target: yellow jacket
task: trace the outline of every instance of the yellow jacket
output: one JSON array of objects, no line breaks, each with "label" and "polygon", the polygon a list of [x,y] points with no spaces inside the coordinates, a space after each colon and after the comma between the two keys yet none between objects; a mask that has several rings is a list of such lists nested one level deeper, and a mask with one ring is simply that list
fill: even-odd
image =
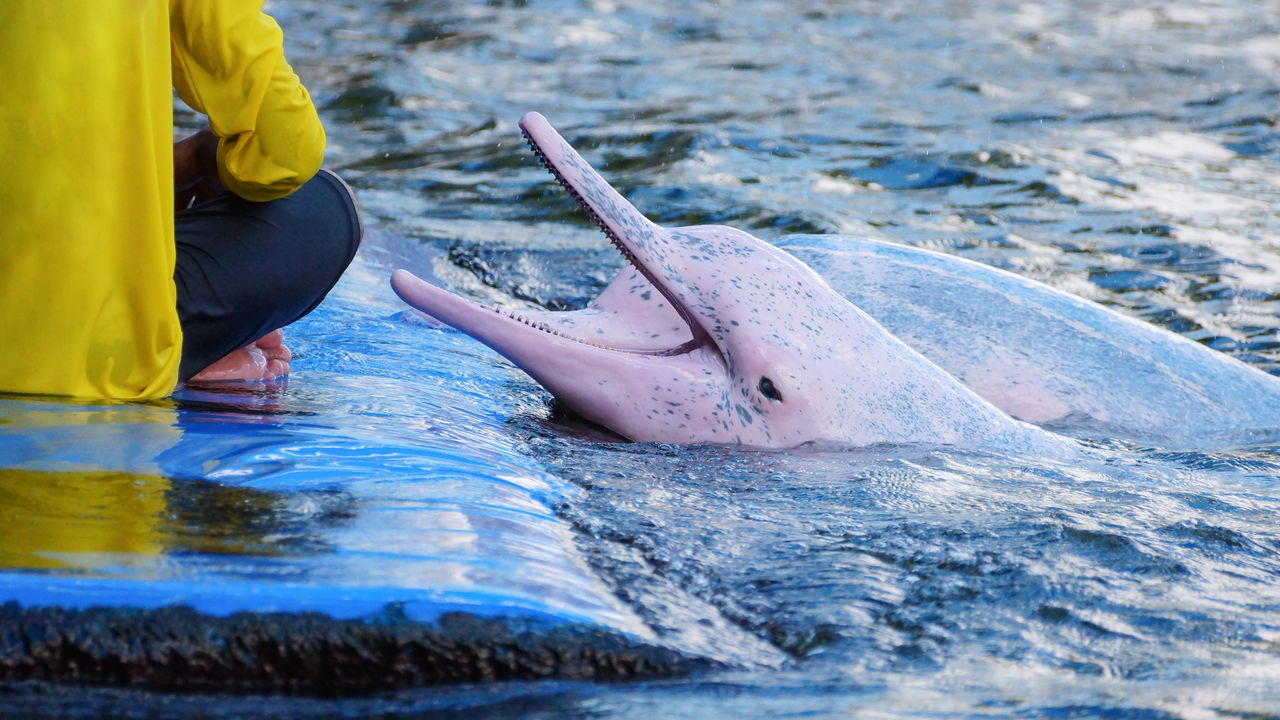
[{"label": "yellow jacket", "polygon": [[174,287],[172,87],[189,106],[208,115],[213,132],[221,138],[217,159],[222,182],[245,199],[263,201],[287,195],[310,178],[321,164],[325,137],[311,100],[284,58],[280,27],[262,11],[262,0],[4,0],[0,2],[0,260],[0,392],[122,399],[158,398],[170,394],[176,383],[182,343]]}]

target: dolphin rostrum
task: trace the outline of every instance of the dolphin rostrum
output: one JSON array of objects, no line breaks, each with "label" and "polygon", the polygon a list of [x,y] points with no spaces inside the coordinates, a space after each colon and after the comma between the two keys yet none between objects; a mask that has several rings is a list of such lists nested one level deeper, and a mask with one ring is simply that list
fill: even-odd
[{"label": "dolphin rostrum", "polygon": [[1005,414],[900,340],[830,287],[822,277],[793,256],[739,230],[718,225],[665,229],[651,222],[600,177],[539,113],[528,113],[519,124],[537,156],[626,258],[632,269],[623,271],[590,307],[563,324],[487,307],[425,282],[405,270],[397,270],[390,281],[396,293],[411,306],[474,337],[510,359],[566,405],[584,417],[635,441],[724,444],[758,448],[787,448],[809,443],[823,446],[860,447],[884,444],[940,444],[1040,450],[1062,447],[1057,437]]}]

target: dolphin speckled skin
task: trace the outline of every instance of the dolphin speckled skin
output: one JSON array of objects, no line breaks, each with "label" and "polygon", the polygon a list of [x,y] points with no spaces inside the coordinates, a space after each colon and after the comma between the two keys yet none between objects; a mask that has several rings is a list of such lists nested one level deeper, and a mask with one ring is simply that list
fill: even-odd
[{"label": "dolphin speckled skin", "polygon": [[650,222],[607,183],[535,112],[521,119],[522,130],[547,167],[596,222],[636,270],[618,275],[589,311],[556,326],[483,306],[431,285],[400,269],[392,275],[392,288],[410,305],[471,335],[506,356],[577,413],[632,440],[784,448],[809,443],[844,447],[925,443],[1049,451],[1063,447],[1056,437],[1006,415],[897,338],[835,291],[817,273],[791,255],[732,227],[706,226],[665,229]]}]

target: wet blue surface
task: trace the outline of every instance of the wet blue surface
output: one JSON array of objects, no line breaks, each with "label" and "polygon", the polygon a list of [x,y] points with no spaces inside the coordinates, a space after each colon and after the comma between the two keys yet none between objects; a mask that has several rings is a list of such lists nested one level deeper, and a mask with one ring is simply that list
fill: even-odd
[{"label": "wet blue surface", "polygon": [[[55,474],[53,497],[5,488],[4,523],[44,543],[2,542],[11,595],[162,603],[166,591],[218,611],[230,603],[360,614],[380,597],[416,603],[421,614],[458,606],[597,621],[696,654],[736,657],[744,669],[674,681],[617,686],[537,684],[442,689],[336,702],[239,700],[195,705],[202,717],[849,717],[1268,717],[1280,714],[1280,450],[1266,442],[1180,451],[1105,438],[1076,463],[948,450],[772,453],[612,443],[555,414],[544,392],[507,363],[465,337],[412,320],[384,286],[390,266],[430,267],[448,286],[503,307],[580,307],[621,262],[524,150],[514,123],[525,110],[540,110],[641,209],[663,224],[724,222],[783,244],[791,232],[869,236],[949,252],[1029,276],[1190,337],[1269,371],[1277,368],[1280,167],[1276,154],[1280,12],[1245,1],[1208,4],[951,2],[690,4],[669,2],[414,3],[321,1],[271,3],[288,34],[292,61],[324,109],[332,163],[356,186],[369,220],[411,240],[376,236],[331,300],[289,332],[299,356],[288,386],[247,393],[185,393],[171,405],[126,408],[7,403],[0,410],[2,465]],[[183,699],[105,693],[57,713],[193,716]],[[74,478],[92,469],[132,474],[105,484],[139,490],[107,502]],[[62,532],[115,548],[102,554],[32,523],[47,515]]]},{"label": "wet blue surface", "polygon": [[[454,361],[421,366],[412,361],[424,353],[443,361],[461,343],[401,319],[390,298],[370,299],[366,292],[382,293],[382,273],[358,266],[320,311],[296,329],[301,369],[285,384],[179,392],[172,403],[96,407],[56,401],[9,401],[0,406],[0,454],[5,464],[6,559],[13,570],[0,577],[5,597],[28,604],[153,606],[181,602],[207,612],[316,610],[341,618],[371,614],[389,603],[404,603],[408,616],[428,622],[443,611],[544,616],[645,632],[568,553],[572,534],[551,509],[576,491],[526,456],[503,428],[509,416],[499,403],[509,371],[490,362],[488,372]],[[334,339],[321,351],[319,335],[340,332],[357,313],[365,318],[365,335]],[[374,376],[355,370],[360,365],[382,369]]]}]

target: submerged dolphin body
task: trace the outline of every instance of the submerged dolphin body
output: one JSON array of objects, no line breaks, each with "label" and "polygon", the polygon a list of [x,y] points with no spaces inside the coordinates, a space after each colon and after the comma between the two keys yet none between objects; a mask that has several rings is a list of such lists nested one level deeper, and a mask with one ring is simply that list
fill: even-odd
[{"label": "submerged dolphin body", "polygon": [[955,256],[869,239],[792,236],[779,241],[905,342],[931,359],[987,400],[1016,418],[1076,436],[1125,439],[1172,448],[1208,448],[1274,440],[1280,432],[1280,378],[1184,337],[1027,278]]},{"label": "submerged dolphin body", "polygon": [[392,275],[392,287],[409,305],[476,338],[510,359],[574,411],[628,438],[640,441],[728,444],[762,448],[784,448],[809,443],[842,447],[918,443],[1046,450],[1061,447],[1056,437],[1006,415],[897,338],[835,291],[817,273],[791,255],[738,230],[714,225],[667,229],[652,223],[608,185],[536,112],[521,119],[522,130],[546,166],[608,236],[634,269],[620,274],[586,312],[570,313],[563,323],[488,308],[440,289],[400,269]]}]

